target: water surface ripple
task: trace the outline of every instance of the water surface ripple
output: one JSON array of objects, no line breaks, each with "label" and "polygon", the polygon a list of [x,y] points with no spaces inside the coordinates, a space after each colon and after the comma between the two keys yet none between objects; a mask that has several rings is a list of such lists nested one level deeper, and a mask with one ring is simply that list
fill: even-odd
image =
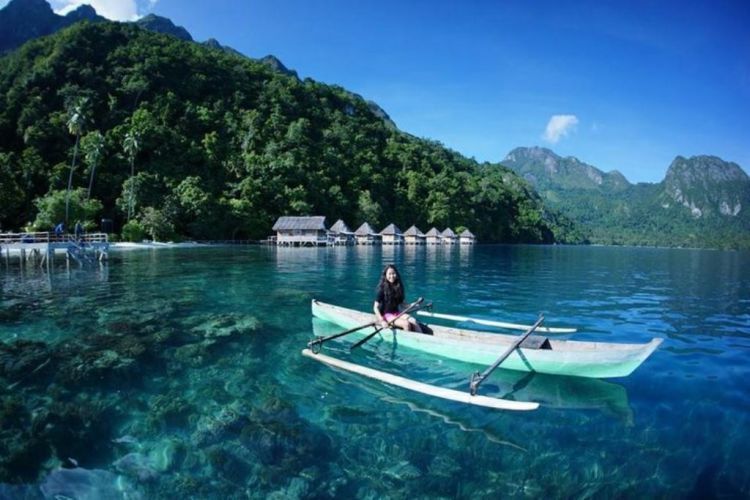
[{"label": "water surface ripple", "polygon": [[[92,268],[64,267],[60,262],[52,272],[11,263],[0,271],[0,498],[248,498],[473,498],[498,497],[747,498],[750,494],[750,373],[750,254],[741,252],[593,247],[479,246],[475,248],[331,248],[321,249],[219,248],[113,252],[109,264]],[[576,326],[581,332],[566,337],[611,342],[644,342],[659,336],[666,341],[635,373],[624,379],[600,380],[499,371],[484,383],[483,395],[541,402],[541,409],[528,413],[499,412],[432,399],[331,369],[302,357],[299,352],[313,335],[337,332],[337,327],[310,318],[311,298],[369,311],[381,268],[392,261],[399,266],[411,299],[424,295],[438,312],[531,323],[543,312],[549,325]],[[430,383],[464,390],[474,366],[409,352],[377,338],[351,354],[346,343],[332,342],[324,351],[333,356]]]}]

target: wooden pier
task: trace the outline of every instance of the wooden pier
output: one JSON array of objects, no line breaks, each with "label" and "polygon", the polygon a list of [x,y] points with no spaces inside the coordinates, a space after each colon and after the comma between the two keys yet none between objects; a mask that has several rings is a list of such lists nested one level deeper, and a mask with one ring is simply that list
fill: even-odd
[{"label": "wooden pier", "polygon": [[90,233],[82,235],[78,238],[70,234],[57,235],[51,232],[30,232],[28,233],[0,233],[0,255],[7,267],[17,257],[21,266],[37,264],[41,267],[51,267],[52,262],[57,254],[63,254],[68,264],[73,261],[80,265],[100,261],[107,260],[109,245],[107,233]]}]

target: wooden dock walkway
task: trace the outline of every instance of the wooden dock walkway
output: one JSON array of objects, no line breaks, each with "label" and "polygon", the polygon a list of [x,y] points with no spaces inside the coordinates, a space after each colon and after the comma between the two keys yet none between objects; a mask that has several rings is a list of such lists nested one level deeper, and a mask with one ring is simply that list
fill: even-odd
[{"label": "wooden dock walkway", "polygon": [[69,264],[71,260],[81,265],[90,262],[107,260],[109,245],[107,233],[89,233],[81,235],[77,240],[74,235],[68,234],[58,235],[52,232],[31,232],[27,233],[0,233],[0,253],[7,266],[17,257],[21,266],[36,262],[41,267],[45,266],[49,267],[57,254],[63,254]]}]

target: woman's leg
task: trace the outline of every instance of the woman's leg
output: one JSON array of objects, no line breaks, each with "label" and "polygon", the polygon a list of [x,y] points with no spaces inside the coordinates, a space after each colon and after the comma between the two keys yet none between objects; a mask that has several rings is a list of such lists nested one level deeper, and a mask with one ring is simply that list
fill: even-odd
[{"label": "woman's leg", "polygon": [[416,320],[407,314],[404,314],[397,319],[394,323],[395,326],[404,330],[411,331],[415,331],[419,333],[424,333]]},{"label": "woman's leg", "polygon": [[423,331],[418,322],[418,321],[410,316],[407,316],[407,319],[410,325],[410,329],[419,333],[423,333]]}]

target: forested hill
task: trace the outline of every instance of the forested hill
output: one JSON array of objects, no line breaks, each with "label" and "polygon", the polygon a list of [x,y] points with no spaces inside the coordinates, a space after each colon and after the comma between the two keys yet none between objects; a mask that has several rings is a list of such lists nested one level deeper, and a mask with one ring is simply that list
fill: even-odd
[{"label": "forested hill", "polygon": [[605,173],[572,157],[563,158],[548,149],[535,148],[517,148],[510,152],[502,163],[513,169],[535,186],[548,205],[574,220],[593,243],[726,248],[750,248],[750,178],[737,164],[724,161],[714,156],[677,157],[668,168],[664,180],[659,183],[631,184],[617,171]]},{"label": "forested hill", "polygon": [[512,171],[495,164],[479,164],[435,143],[400,132],[362,99],[341,88],[283,74],[262,63],[228,52],[120,23],[80,23],[46,38],[33,40],[0,60],[0,224],[3,230],[18,229],[33,221],[38,229],[49,229],[64,213],[65,190],[74,164],[69,222],[82,217],[92,224],[101,217],[113,217],[118,229],[129,219],[126,229],[133,238],[142,229],[159,238],[181,236],[195,238],[265,237],[278,215],[323,214],[332,222],[341,217],[352,227],[368,220],[376,229],[392,221],[401,226],[469,228],[483,241],[522,242],[577,241],[564,220],[548,213],[534,191]]}]

